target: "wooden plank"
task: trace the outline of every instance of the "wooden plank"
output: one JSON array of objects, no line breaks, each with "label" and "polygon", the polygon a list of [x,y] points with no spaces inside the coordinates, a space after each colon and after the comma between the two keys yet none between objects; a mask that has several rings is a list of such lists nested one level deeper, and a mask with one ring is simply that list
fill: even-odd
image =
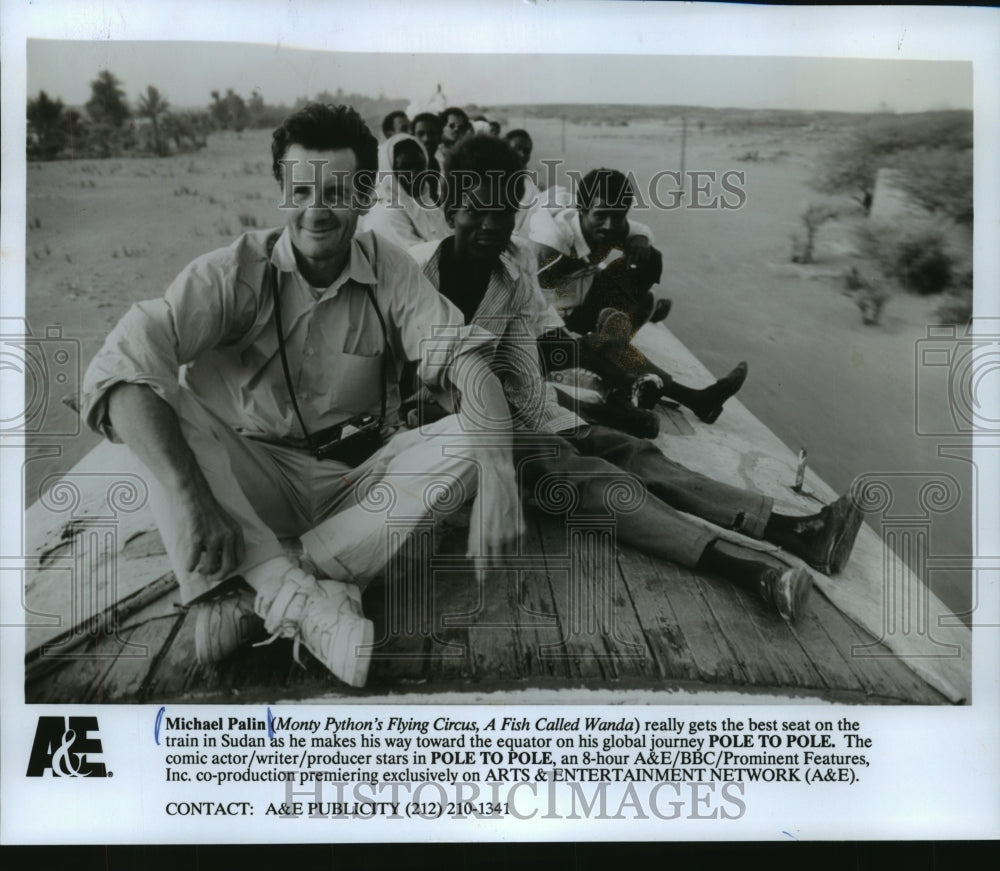
[{"label": "wooden plank", "polygon": [[435,598],[438,592],[458,594],[446,577],[434,574],[433,556],[450,538],[447,528],[417,530],[387,569],[383,581],[365,594],[365,613],[375,624],[375,641],[368,684],[369,688],[391,688],[428,680],[430,663],[438,654],[452,660],[463,655],[463,648],[450,646],[449,639],[442,639]]},{"label": "wooden plank", "polygon": [[173,573],[168,573],[127,597],[111,605],[48,641],[28,651],[25,658],[26,675],[29,679],[39,676],[41,672],[50,668],[53,662],[52,653],[64,656],[88,639],[98,635],[113,634],[137,622],[145,621],[154,616],[164,616],[173,613],[177,586]]},{"label": "wooden plank", "polygon": [[687,419],[683,410],[679,407],[673,407],[661,402],[656,409],[660,419],[661,429],[663,433],[681,437],[695,435],[695,430]]},{"label": "wooden plank", "polygon": [[543,519],[534,512],[529,512],[526,519],[529,530],[522,553],[540,558],[543,562],[538,567],[522,571],[519,575],[515,598],[524,630],[521,636],[525,639],[526,673],[531,677],[556,680],[561,684],[570,674],[569,663],[565,658],[548,656],[548,651],[557,650],[562,637],[557,604],[553,597],[552,585],[550,577],[551,567],[545,557],[542,539],[542,527]]},{"label": "wooden plank", "polygon": [[467,573],[471,599],[475,602],[474,612],[444,622],[468,626],[469,657],[479,682],[563,679],[569,674],[564,659],[545,656],[545,651],[555,648],[561,636],[545,567],[541,560],[541,544],[537,516],[529,512],[526,533],[519,545],[519,553],[506,560],[504,568],[488,571],[478,580],[474,573]]},{"label": "wooden plank", "polygon": [[849,693],[872,694],[873,686],[851,668],[829,633],[827,627],[840,625],[845,620],[838,610],[823,596],[814,591],[809,601],[805,614],[792,626],[785,626],[784,631],[790,635],[819,675],[821,682],[815,685],[820,689],[825,688],[832,693]]},{"label": "wooden plank", "polygon": [[672,607],[672,587],[663,570],[662,563],[633,548],[619,547],[619,565],[648,647],[650,659],[660,678],[677,681],[698,681],[702,676],[695,660],[685,628]]},{"label": "wooden plank", "polygon": [[587,680],[643,677],[649,670],[648,649],[617,561],[617,550],[609,548],[608,520],[599,520],[591,526],[588,522],[547,514],[539,516],[539,528],[552,600],[556,609],[560,634],[557,642],[541,649],[542,658],[565,661],[570,677]]},{"label": "wooden plank", "polygon": [[[938,617],[952,613],[869,527],[863,525],[850,561],[842,574],[833,579],[818,574],[817,583],[833,604],[874,638],[882,640],[901,662],[953,702],[971,701],[971,631],[963,625],[938,626]],[[910,596],[923,597],[927,623],[932,629],[927,633],[915,630],[886,633],[883,628],[892,617],[899,618],[886,594],[894,592],[903,590]]]},{"label": "wooden plank", "polygon": [[128,641],[136,647],[145,648],[145,654],[133,650],[119,655],[101,681],[94,685],[87,701],[91,703],[124,703],[142,701],[141,690],[156,667],[164,651],[164,646],[168,645],[181,620],[181,615],[173,614],[166,617],[149,619],[132,630]]},{"label": "wooden plank", "polygon": [[698,589],[694,573],[690,570],[664,561],[661,565],[661,578],[656,584],[661,590],[665,586],[669,591],[670,604],[687,638],[691,655],[696,665],[700,680],[709,684],[722,684],[732,686],[742,686],[752,682],[743,664],[734,659],[731,649],[722,634],[718,623]]},{"label": "wooden plank", "polygon": [[88,643],[79,646],[65,656],[52,661],[54,667],[42,673],[38,679],[26,683],[26,699],[32,703],[47,702],[120,703],[134,701],[138,689],[174,628],[183,615],[169,615],[150,619],[114,635],[96,636]]},{"label": "wooden plank", "polygon": [[725,579],[696,575],[696,583],[721,628],[722,634],[730,646],[738,662],[742,663],[751,681],[762,687],[814,688],[824,686],[821,677],[795,640],[786,623],[777,613],[766,606],[759,596],[752,595]]},{"label": "wooden plank", "polygon": [[[933,685],[923,680],[921,676],[912,669],[907,661],[881,643],[863,627],[856,624],[848,617],[841,615],[843,628],[836,643],[843,651],[850,668],[873,686],[873,694],[882,699],[891,699],[906,703],[939,704],[950,700]],[[858,647],[867,647],[872,655],[859,655]]]},{"label": "wooden plank", "polygon": [[89,695],[92,686],[96,685],[113,666],[115,657],[126,646],[127,638],[102,636],[92,639],[73,650],[69,657],[60,661],[52,668],[45,670],[38,679],[27,681],[25,689],[25,699],[28,704],[59,703],[82,703]]},{"label": "wooden plank", "polygon": [[29,651],[147,586],[170,571],[148,504],[147,473],[126,447],[103,441],[71,470],[54,482],[47,482],[42,497],[25,511],[25,552],[27,559],[25,601],[30,611],[58,618],[29,628],[27,643]]},{"label": "wooden plank", "polygon": [[759,687],[798,686],[798,679],[791,669],[781,669],[767,654],[766,647],[748,625],[745,609],[739,598],[741,592],[735,589],[729,581],[692,572],[693,587],[703,599],[707,610],[716,626],[721,649],[729,651],[729,656],[742,668],[748,682]]}]

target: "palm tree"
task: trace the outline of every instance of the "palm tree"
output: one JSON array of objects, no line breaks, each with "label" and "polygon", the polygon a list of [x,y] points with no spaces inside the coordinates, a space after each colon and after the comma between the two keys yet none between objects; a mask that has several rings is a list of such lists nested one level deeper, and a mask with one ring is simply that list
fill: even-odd
[{"label": "palm tree", "polygon": [[109,70],[101,70],[95,80],[91,82],[92,95],[85,108],[87,112],[95,123],[102,124],[116,130],[120,129],[131,114],[125,99],[125,94],[121,87],[121,83]]},{"label": "palm tree", "polygon": [[159,125],[159,118],[169,110],[169,103],[154,85],[149,85],[145,94],[140,94],[137,105],[137,114],[150,120],[151,124],[154,148],[157,154],[161,156],[165,155],[168,150],[167,144],[161,137]]}]

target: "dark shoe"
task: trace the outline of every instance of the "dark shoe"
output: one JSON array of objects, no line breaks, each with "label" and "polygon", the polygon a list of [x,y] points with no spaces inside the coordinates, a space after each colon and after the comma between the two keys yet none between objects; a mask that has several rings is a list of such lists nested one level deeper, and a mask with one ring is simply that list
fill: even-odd
[{"label": "dark shoe", "polygon": [[665,320],[668,316],[672,307],[672,299],[660,299],[655,304],[649,318],[649,323],[657,323]]},{"label": "dark shoe", "polygon": [[760,593],[765,602],[774,607],[782,618],[789,622],[796,622],[804,613],[806,604],[812,588],[812,578],[808,570],[802,567],[796,568],[769,568],[763,573],[760,583]]},{"label": "dark shoe", "polygon": [[698,406],[692,409],[701,421],[708,424],[714,423],[722,413],[725,402],[739,391],[745,382],[748,372],[748,364],[743,360],[733,370],[710,387],[701,391],[702,401]]},{"label": "dark shoe", "polygon": [[818,570],[826,574],[837,574],[844,568],[850,557],[863,517],[849,490],[832,504],[826,506],[813,518],[803,518],[792,539],[785,545],[786,549],[798,556]]}]

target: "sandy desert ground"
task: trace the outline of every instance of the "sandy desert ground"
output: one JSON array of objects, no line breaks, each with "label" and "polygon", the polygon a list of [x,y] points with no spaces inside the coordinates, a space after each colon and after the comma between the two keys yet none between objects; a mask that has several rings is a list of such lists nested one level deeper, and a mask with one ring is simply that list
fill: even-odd
[{"label": "sandy desert ground", "polygon": [[[649,210],[635,216],[652,228],[665,257],[665,274],[658,293],[674,300],[668,326],[719,376],[741,359],[750,362],[750,377],[739,398],[793,449],[805,448],[816,471],[839,490],[861,472],[946,473],[959,481],[963,498],[953,511],[935,518],[929,550],[936,555],[971,553],[971,467],[963,461],[937,457],[938,440],[915,435],[915,402],[942,404],[938,383],[914,372],[917,343],[935,320],[936,299],[897,294],[889,302],[880,327],[863,326],[856,303],[844,293],[841,276],[852,261],[846,223],[828,224],[820,231],[817,264],[809,269],[789,263],[790,239],[805,199],[816,196],[806,185],[825,143],[823,136],[801,129],[793,134],[769,129],[733,133],[693,127],[688,131],[687,170],[745,171],[746,204],[739,210]],[[214,134],[203,151],[174,157],[71,161],[29,165],[27,176],[26,313],[32,334],[45,337],[48,326],[61,328],[61,338],[78,341],[81,368],[91,359],[109,328],[133,301],[160,295],[177,272],[195,256],[231,241],[243,228],[279,224],[277,188],[270,174],[268,131]],[[525,125],[535,136],[535,159],[564,156],[566,166],[584,171],[597,165],[631,169],[643,184],[660,169],[677,169],[680,159],[680,125],[639,120],[626,127],[566,125],[564,155],[560,155],[564,131],[560,121],[510,118],[505,128]],[[53,393],[45,405],[45,428],[25,463],[25,501],[33,502],[51,475],[69,468],[97,442],[94,434],[52,435],[74,429],[74,414]],[[956,612],[966,612],[975,598],[966,575],[944,572],[931,579],[935,590]],[[757,150],[756,162],[739,158]]]}]

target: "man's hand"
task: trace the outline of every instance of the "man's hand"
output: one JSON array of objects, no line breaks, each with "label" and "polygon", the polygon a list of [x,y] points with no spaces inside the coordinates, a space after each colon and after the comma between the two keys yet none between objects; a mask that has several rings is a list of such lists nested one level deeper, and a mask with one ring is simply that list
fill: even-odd
[{"label": "man's hand", "polygon": [[177,523],[180,549],[179,560],[188,572],[197,572],[210,580],[221,580],[233,574],[243,560],[245,549],[242,530],[217,502],[189,446],[183,437],[178,419],[172,407],[145,385],[124,383],[113,388],[108,398],[108,416],[115,431],[158,480],[168,495],[172,514]]},{"label": "man's hand", "polygon": [[180,557],[187,571],[196,572],[210,580],[222,580],[233,574],[242,561],[245,553],[245,545],[241,528],[217,502],[207,488],[201,493],[173,493],[173,509],[178,525],[178,541],[180,549]]},{"label": "man's hand", "polygon": [[652,249],[649,239],[641,235],[633,235],[627,239],[624,247],[626,260],[626,265],[628,269],[643,269],[649,264],[652,253]]},{"label": "man's hand", "polygon": [[457,408],[465,429],[477,443],[472,454],[478,460],[480,476],[471,519],[468,556],[495,557],[511,551],[525,530],[512,455],[512,426],[507,403],[501,384],[491,369],[491,350],[481,351],[457,357],[452,370],[452,379],[461,397]]},{"label": "man's hand", "polygon": [[509,451],[483,450],[476,452],[480,463],[480,480],[471,515],[468,554],[470,558],[483,557],[488,559],[514,553],[518,542],[524,534],[525,526],[516,478]]}]

